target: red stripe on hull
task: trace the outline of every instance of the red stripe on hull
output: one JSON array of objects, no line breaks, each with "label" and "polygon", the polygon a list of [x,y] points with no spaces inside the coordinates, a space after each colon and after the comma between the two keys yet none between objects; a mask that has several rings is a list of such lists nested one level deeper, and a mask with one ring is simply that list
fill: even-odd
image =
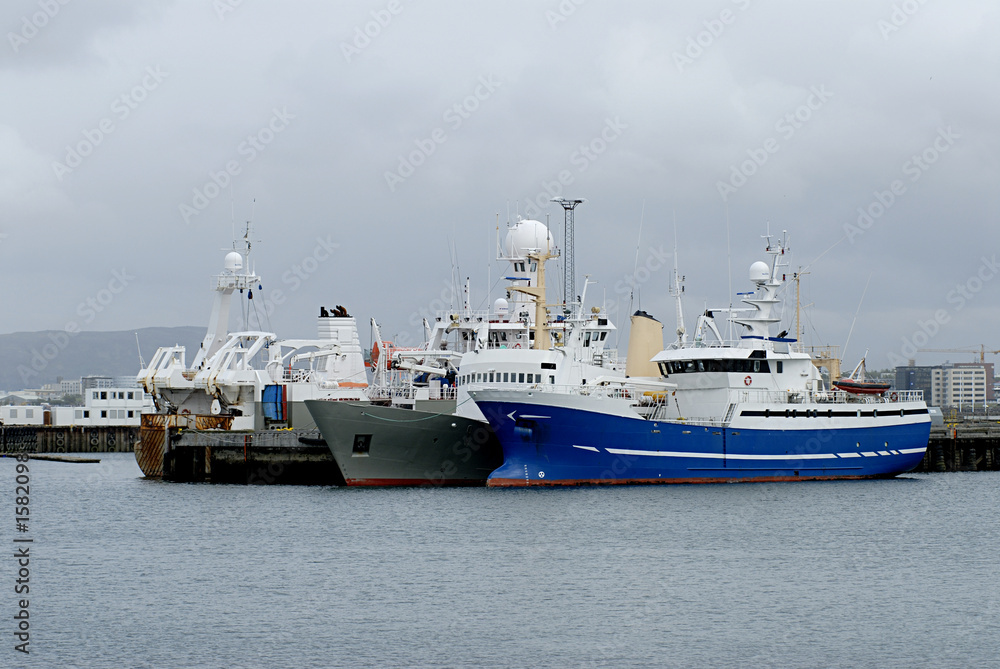
[{"label": "red stripe on hull", "polygon": [[781,476],[734,478],[715,477],[711,478],[630,479],[537,480],[527,481],[523,478],[517,479],[491,479],[487,481],[487,487],[533,487],[537,486],[558,487],[588,485],[624,485],[647,484],[688,484],[745,483],[813,481],[856,480],[884,478],[891,478],[897,475],[875,474],[877,475],[842,475],[820,476]]},{"label": "red stripe on hull", "polygon": [[384,478],[370,478],[368,479],[346,479],[346,485],[350,487],[388,487],[417,486],[430,487],[447,486],[482,487],[487,483],[484,479],[436,479],[420,478],[406,479]]}]

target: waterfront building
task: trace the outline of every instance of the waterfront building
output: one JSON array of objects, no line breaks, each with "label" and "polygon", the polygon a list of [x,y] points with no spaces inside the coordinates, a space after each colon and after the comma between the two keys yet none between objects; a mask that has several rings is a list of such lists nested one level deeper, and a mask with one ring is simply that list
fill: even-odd
[{"label": "waterfront building", "polygon": [[914,365],[896,368],[896,379],[895,388],[899,390],[922,390],[930,406],[974,409],[993,404],[995,399],[993,363],[946,363],[941,365],[929,366],[918,366]]}]

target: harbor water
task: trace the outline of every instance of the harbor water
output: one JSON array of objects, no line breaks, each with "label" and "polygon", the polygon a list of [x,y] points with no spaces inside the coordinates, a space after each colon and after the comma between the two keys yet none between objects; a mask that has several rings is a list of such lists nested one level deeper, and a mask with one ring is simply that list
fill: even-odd
[{"label": "harbor water", "polygon": [[30,656],[14,650],[17,566],[8,557],[0,586],[4,646],[0,651],[0,667],[369,667],[564,666],[655,667],[997,667],[1000,648],[1000,472],[914,474],[891,480],[773,484],[732,484],[560,489],[356,489],[318,487],[175,484],[143,479],[131,454],[102,454],[100,465],[30,461],[30,525],[27,534],[14,532],[15,460],[0,458],[7,548],[15,538],[30,537]]}]

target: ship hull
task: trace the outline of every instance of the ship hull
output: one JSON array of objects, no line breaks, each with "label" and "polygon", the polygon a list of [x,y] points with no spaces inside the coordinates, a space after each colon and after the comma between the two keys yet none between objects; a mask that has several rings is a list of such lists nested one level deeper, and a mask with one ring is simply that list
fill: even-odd
[{"label": "ship hull", "polygon": [[[610,411],[586,409],[587,399],[564,397],[565,401],[550,402],[559,396],[527,398],[510,393],[481,391],[475,394],[476,401],[490,421],[504,451],[504,464],[491,475],[487,485],[496,486],[782,481],[879,478],[896,476],[917,467],[925,453],[931,427],[923,402],[894,410],[885,405],[870,417],[833,418],[805,416],[738,419],[726,427],[670,421],[651,421],[627,412],[627,402]],[[735,416],[760,414],[764,411],[737,410]]]},{"label": "ship hull", "polygon": [[348,486],[483,486],[491,472],[502,464],[502,453],[499,443],[487,423],[448,414],[383,406],[327,401],[305,401],[331,452]]}]

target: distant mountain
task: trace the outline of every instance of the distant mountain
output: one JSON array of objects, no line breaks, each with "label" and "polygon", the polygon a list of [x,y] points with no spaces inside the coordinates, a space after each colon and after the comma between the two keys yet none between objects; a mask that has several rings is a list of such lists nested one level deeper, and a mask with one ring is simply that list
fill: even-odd
[{"label": "distant mountain", "polygon": [[33,332],[23,332],[0,335],[0,389],[11,391],[22,389],[40,388],[44,384],[57,382],[58,377],[68,380],[76,380],[85,375],[124,376],[137,374],[140,369],[136,338],[137,332],[143,357],[147,362],[159,346],[183,345],[187,347],[189,364],[199,348],[205,333],[205,327],[183,327],[142,328],[137,330],[104,332],[80,332],[71,334],[61,330]]}]

